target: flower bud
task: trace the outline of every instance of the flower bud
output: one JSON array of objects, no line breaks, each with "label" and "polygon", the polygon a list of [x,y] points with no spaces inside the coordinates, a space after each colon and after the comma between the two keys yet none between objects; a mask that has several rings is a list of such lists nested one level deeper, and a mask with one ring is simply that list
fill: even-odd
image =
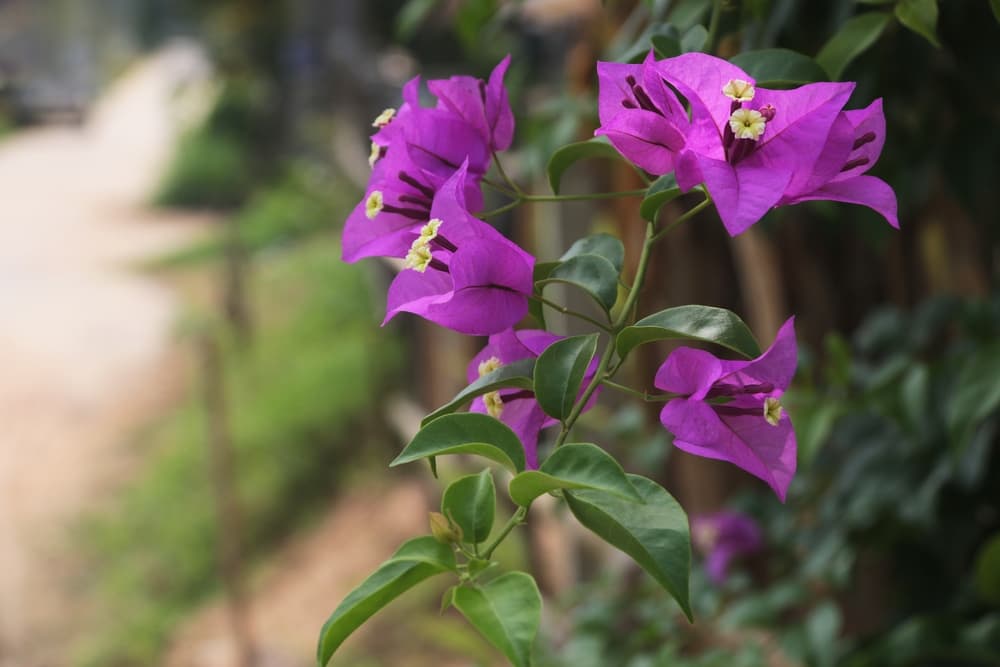
[{"label": "flower bud", "polygon": [[436,540],[444,544],[451,544],[461,541],[462,537],[462,533],[461,528],[456,525],[444,515],[438,512],[429,512],[429,522],[431,533]]}]

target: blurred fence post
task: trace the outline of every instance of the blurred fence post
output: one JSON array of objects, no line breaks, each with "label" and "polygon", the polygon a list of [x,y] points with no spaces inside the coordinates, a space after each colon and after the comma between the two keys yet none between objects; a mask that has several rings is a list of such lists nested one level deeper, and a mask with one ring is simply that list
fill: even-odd
[{"label": "blurred fence post", "polygon": [[203,406],[205,411],[206,436],[210,477],[216,506],[217,532],[219,539],[219,571],[223,584],[236,654],[236,666],[251,667],[256,663],[248,600],[245,591],[241,555],[241,518],[234,480],[234,463],[226,400],[223,360],[218,344],[212,333],[204,332],[199,339],[202,371]]}]

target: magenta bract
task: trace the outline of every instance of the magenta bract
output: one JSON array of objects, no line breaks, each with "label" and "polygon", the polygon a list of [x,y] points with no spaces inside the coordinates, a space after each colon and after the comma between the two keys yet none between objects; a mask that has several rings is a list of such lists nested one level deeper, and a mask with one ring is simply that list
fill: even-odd
[{"label": "magenta bract", "polygon": [[660,414],[661,423],[674,435],[674,444],[680,449],[699,456],[727,461],[765,481],[783,502],[796,468],[796,441],[791,422],[778,401],[793,377],[797,363],[797,350],[792,317],[780,329],[771,347],[756,359],[749,361],[722,360],[705,351],[684,347],[674,350],[657,371],[654,386],[680,396],[666,403]]},{"label": "magenta bract", "polygon": [[692,517],[691,523],[691,534],[694,547],[706,556],[706,569],[711,580],[718,585],[725,581],[731,562],[735,559],[758,552],[763,546],[763,541],[759,527],[751,517],[737,511],[722,511],[716,513]]}]

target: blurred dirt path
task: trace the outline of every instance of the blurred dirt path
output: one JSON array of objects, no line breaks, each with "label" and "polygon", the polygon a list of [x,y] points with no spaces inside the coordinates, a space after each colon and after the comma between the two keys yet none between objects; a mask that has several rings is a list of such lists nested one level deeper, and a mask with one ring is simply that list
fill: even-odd
[{"label": "blurred dirt path", "polygon": [[155,213],[145,207],[181,126],[207,97],[208,69],[200,52],[191,45],[175,44],[129,69],[91,112],[88,122],[80,128],[43,128],[20,133],[0,144],[0,667],[41,667],[67,664],[65,630],[74,611],[74,595],[60,575],[74,556],[65,551],[66,529],[73,517],[123,472],[123,437],[176,392],[177,374],[170,351],[177,304],[170,288],[129,269],[129,265],[189,241],[205,221]]}]

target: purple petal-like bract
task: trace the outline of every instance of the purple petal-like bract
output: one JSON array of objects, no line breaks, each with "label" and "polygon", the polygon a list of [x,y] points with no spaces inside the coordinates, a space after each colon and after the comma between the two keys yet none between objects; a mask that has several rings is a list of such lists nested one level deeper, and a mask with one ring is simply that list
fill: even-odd
[{"label": "purple petal-like bract", "polygon": [[[853,83],[814,83],[790,90],[756,89],[753,78],[733,64],[707,54],[690,53],[655,62],[650,55],[642,65],[598,62],[600,127],[594,134],[607,136],[623,155],[656,176],[673,171],[684,192],[703,182],[728,232],[734,236],[748,229],[773,207],[814,199],[826,199],[866,205],[883,215],[892,226],[898,227],[895,196],[890,187],[878,179],[863,174],[876,162],[884,141],[885,122],[880,100],[862,110],[842,111],[854,87]],[[735,137],[732,124],[740,112],[753,129],[748,136]],[[734,82],[752,92],[734,98],[722,90]],[[674,89],[690,104],[690,120],[680,105]]]},{"label": "purple petal-like bract", "polygon": [[[471,361],[467,370],[467,379],[470,384],[480,377],[481,364],[487,364],[486,371],[524,359],[536,358],[549,346],[564,337],[541,330],[518,330],[509,329],[490,336],[488,343]],[[499,390],[494,398],[503,404],[498,419],[511,428],[521,441],[525,450],[527,469],[537,469],[539,464],[537,449],[540,430],[558,424],[558,420],[550,417],[543,411],[531,391],[512,388]],[[471,412],[490,413],[483,397],[477,397],[469,408]],[[585,375],[584,383],[592,379],[597,367],[597,360],[594,360]],[[588,410],[596,403],[597,391],[586,404],[584,411]]]},{"label": "purple petal-like bract", "polygon": [[512,143],[514,128],[514,119],[503,80],[510,63],[509,54],[495,67],[487,82],[468,76],[455,76],[445,80],[432,80],[428,82],[428,89],[439,98],[438,106],[447,109],[460,117],[477,130],[493,152],[507,150]]},{"label": "purple petal-like bract", "polygon": [[780,329],[771,347],[758,358],[750,361],[723,361],[705,351],[684,347],[674,350],[657,372],[654,386],[680,396],[669,401],[660,412],[661,423],[675,436],[674,445],[694,455],[730,462],[765,481],[783,502],[796,468],[796,439],[790,420],[777,401],[789,385],[798,362],[793,322],[791,317]]},{"label": "purple petal-like bract", "polygon": [[[527,313],[528,298],[533,288],[532,277],[534,258],[486,223],[473,217],[464,206],[462,183],[466,180],[466,163],[435,194],[429,217],[438,222],[437,234],[425,244],[431,260],[421,269],[406,268],[395,277],[387,296],[387,312],[383,324],[400,312],[409,312],[461,333],[473,335],[489,335],[511,327]],[[413,244],[421,235],[420,230],[409,231],[409,241]]]},{"label": "purple petal-like bract", "polygon": [[691,535],[694,546],[706,556],[706,566],[710,579],[717,584],[722,584],[726,577],[731,560],[761,551],[763,543],[760,529],[755,521],[743,513],[732,511],[723,511],[712,514],[691,517]]}]

